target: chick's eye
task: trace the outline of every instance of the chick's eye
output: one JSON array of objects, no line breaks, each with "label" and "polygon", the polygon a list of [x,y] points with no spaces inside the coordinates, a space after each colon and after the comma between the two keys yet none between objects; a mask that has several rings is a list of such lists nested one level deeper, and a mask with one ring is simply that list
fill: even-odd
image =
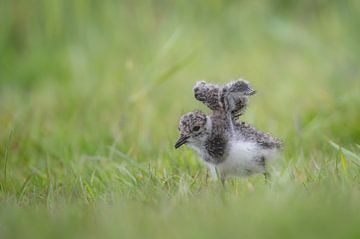
[{"label": "chick's eye", "polygon": [[198,131],[200,128],[200,126],[194,126],[192,130],[194,131]]}]

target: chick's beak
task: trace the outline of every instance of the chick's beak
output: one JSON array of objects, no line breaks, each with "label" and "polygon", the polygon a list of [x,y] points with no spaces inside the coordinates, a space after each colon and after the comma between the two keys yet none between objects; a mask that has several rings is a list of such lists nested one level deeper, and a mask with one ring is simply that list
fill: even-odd
[{"label": "chick's beak", "polygon": [[189,136],[181,135],[180,137],[175,144],[175,148],[177,149],[178,148],[184,144],[187,143],[187,138],[188,140]]},{"label": "chick's beak", "polygon": [[256,95],[257,92],[254,90],[250,88],[246,93],[245,95],[250,96]]}]

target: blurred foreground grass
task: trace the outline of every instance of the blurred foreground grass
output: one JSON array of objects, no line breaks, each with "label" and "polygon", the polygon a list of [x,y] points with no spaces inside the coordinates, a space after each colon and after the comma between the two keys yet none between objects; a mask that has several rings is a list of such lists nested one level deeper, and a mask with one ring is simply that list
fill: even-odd
[{"label": "blurred foreground grass", "polygon": [[[83,1],[5,1],[0,2],[0,238],[51,237],[95,238],[104,237],[179,238],[185,237],[200,238],[238,237],[359,238],[360,162],[360,72],[359,68],[360,58],[360,5],[358,1],[198,1],[194,3],[182,1],[120,1],[87,2]],[[215,182],[206,182],[204,169],[194,153],[188,149],[174,150],[173,145],[177,136],[177,123],[180,115],[195,108],[206,109],[192,98],[192,85],[199,79],[222,83],[239,77],[247,78],[259,93],[252,101],[244,120],[283,139],[287,145],[283,157],[275,167],[272,185],[265,185],[261,176],[230,180],[225,189]]]}]

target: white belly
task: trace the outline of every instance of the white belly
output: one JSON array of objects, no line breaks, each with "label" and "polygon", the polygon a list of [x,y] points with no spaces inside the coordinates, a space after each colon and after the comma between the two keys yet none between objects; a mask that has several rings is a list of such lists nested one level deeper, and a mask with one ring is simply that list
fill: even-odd
[{"label": "white belly", "polygon": [[234,141],[230,143],[230,147],[228,156],[224,162],[216,165],[216,169],[221,176],[248,176],[255,173],[262,173],[265,171],[263,166],[259,161],[265,152],[253,142]]}]

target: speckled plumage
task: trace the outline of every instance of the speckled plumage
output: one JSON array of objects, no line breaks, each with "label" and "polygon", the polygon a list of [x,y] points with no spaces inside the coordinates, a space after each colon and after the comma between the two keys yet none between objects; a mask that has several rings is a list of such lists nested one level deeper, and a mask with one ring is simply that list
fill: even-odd
[{"label": "speckled plumage", "polygon": [[[212,173],[215,168],[222,178],[229,176],[247,176],[256,173],[265,173],[266,169],[266,162],[271,161],[277,153],[282,149],[282,142],[268,134],[259,131],[249,124],[242,122],[233,125],[233,130],[231,129],[225,116],[217,113],[207,116],[203,113],[199,111],[195,111],[186,114],[181,118],[179,128],[181,136],[180,139],[181,144],[175,147],[179,147],[184,143],[195,150],[206,163]],[[200,126],[200,128],[196,133],[192,129],[196,126]],[[217,177],[214,173],[212,177]]]},{"label": "speckled plumage", "polygon": [[233,122],[237,121],[239,117],[245,113],[248,103],[248,97],[257,94],[250,86],[249,82],[241,79],[240,80],[232,81],[224,86],[212,84],[205,81],[201,81],[197,82],[193,89],[195,98],[205,104],[210,109],[214,111],[223,111],[227,112],[230,116]]},{"label": "speckled plumage", "polygon": [[253,95],[255,91],[251,89],[248,82],[244,81],[238,81],[232,82],[222,87],[201,81],[197,83],[194,89],[196,99],[200,100],[212,110],[212,114],[206,115],[202,112],[198,110],[187,113],[181,117],[179,124],[180,137],[175,146],[177,148],[184,144],[194,149],[207,164],[211,172],[217,171],[223,179],[227,176],[245,176],[257,173],[264,173],[266,162],[270,160],[281,150],[282,146],[281,141],[266,133],[261,132],[249,124],[242,122],[235,122],[240,112],[244,112],[244,106],[246,109],[247,97]]},{"label": "speckled plumage", "polygon": [[249,124],[244,122],[238,122],[240,123],[236,123],[234,128],[235,130],[235,136],[241,136],[244,140],[248,141],[255,142],[259,145],[265,149],[268,148],[282,149],[282,145],[283,145],[282,141],[274,137],[267,133],[262,132],[256,129],[256,128]]}]

